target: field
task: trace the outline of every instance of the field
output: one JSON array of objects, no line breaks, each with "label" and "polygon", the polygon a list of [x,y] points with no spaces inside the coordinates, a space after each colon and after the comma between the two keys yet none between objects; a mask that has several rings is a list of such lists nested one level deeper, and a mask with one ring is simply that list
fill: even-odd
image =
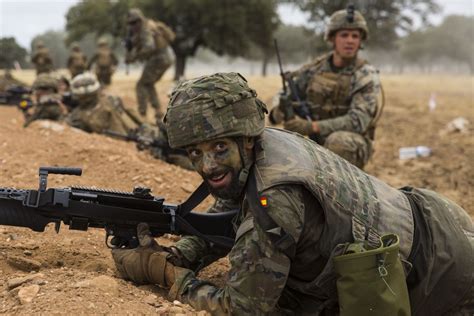
[{"label": "field", "polygon": [[[87,232],[69,231],[65,226],[57,235],[50,226],[45,233],[35,233],[26,229],[0,226],[0,313],[9,314],[155,314],[204,314],[178,302],[166,301],[166,291],[152,286],[137,286],[117,278],[110,252],[104,245],[104,232],[92,229]],[[472,125],[474,121],[474,77],[404,75],[400,76],[384,75],[382,79],[386,97],[386,105],[376,133],[375,154],[365,170],[395,187],[408,185],[428,188],[443,194],[458,203],[474,217],[474,142]],[[200,177],[196,174],[154,159],[146,153],[136,151],[134,144],[82,132],[63,125],[39,121],[24,130],[22,114],[13,107],[2,106],[0,110],[0,187],[36,188],[38,184],[38,167],[46,165],[83,167],[83,177],[50,176],[48,186],[82,185],[131,190],[137,183],[151,187],[155,195],[165,196],[168,202],[178,203],[184,200],[200,182]],[[135,103],[134,85],[137,75],[118,74],[107,92],[123,97],[125,103],[131,106]],[[280,77],[249,77],[250,85],[255,88],[263,101],[269,104],[280,86]],[[403,161],[398,159],[398,150],[401,146],[427,145],[433,151],[430,157]],[[226,259],[222,259],[201,273],[202,277],[223,285],[227,266]],[[463,133],[445,131],[447,124],[457,117],[463,117],[472,123]],[[166,78],[157,85],[163,105],[167,102],[166,97],[174,82]],[[30,84],[35,79],[31,72],[15,72],[14,76]],[[437,107],[433,112],[428,110],[428,99],[435,93]],[[14,288],[15,278],[27,276],[30,280]],[[173,238],[160,238],[159,242],[169,244]],[[28,304],[28,294],[33,298]]]}]

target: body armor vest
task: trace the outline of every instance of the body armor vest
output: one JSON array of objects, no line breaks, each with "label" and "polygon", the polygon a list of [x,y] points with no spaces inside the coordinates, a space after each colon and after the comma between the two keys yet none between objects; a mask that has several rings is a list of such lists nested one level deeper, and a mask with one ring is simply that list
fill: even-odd
[{"label": "body armor vest", "polygon": [[[400,251],[402,258],[406,260],[410,253],[413,241],[414,225],[412,211],[407,197],[400,191],[365,173],[361,170],[335,154],[297,134],[277,129],[266,128],[259,143],[264,149],[257,153],[254,169],[258,193],[275,186],[285,184],[295,184],[302,185],[318,199],[324,211],[326,225],[325,230],[329,238],[328,242],[334,242],[333,249],[339,243],[330,237],[337,235],[336,230],[346,230],[351,233],[355,241],[366,241],[374,247],[379,245],[379,237],[384,234],[393,233],[400,236]],[[299,153],[292,155],[288,153]]]},{"label": "body armor vest", "polygon": [[321,67],[327,60],[328,56],[326,55],[317,61],[312,70],[313,74],[307,85],[306,93],[309,106],[313,119],[320,120],[333,118],[344,115],[349,111],[351,100],[351,95],[353,76],[354,72],[364,65],[366,61],[361,59],[357,59],[354,67],[350,70],[345,70],[339,73],[328,71],[321,71]]}]

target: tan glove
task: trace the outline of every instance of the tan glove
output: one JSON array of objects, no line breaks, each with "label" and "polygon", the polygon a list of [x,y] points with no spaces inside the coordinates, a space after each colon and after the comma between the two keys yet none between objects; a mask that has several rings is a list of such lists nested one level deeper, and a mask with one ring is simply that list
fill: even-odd
[{"label": "tan glove", "polygon": [[167,288],[171,287],[175,281],[175,277],[174,266],[166,260],[170,254],[157,244],[151,235],[149,230],[149,226],[145,223],[140,223],[137,227],[137,234],[139,241],[139,247],[132,249],[112,249],[112,255],[117,269],[122,277],[127,280],[130,280],[138,284],[157,284]]},{"label": "tan glove", "polygon": [[282,123],[284,119],[284,115],[282,111],[281,111],[279,107],[276,107],[272,108],[269,114],[269,119],[272,124],[278,124]]},{"label": "tan glove", "polygon": [[316,132],[313,129],[313,122],[297,117],[293,118],[293,119],[289,120],[284,123],[284,128],[291,131],[296,132],[303,135],[310,135]]}]

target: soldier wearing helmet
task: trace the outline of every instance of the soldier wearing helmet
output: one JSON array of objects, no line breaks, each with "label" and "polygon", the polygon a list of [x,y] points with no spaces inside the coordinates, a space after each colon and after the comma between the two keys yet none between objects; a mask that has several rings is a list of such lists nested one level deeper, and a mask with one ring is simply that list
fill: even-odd
[{"label": "soldier wearing helmet", "polygon": [[[197,271],[228,252],[202,236],[185,237],[169,248],[162,248],[151,238],[147,224],[140,224],[137,229],[140,247],[133,249],[113,249],[112,254],[118,270],[124,278],[139,284],[156,284],[170,289],[169,296],[200,310],[206,310],[215,315],[254,314],[334,315],[347,310],[361,315],[374,314],[407,315],[421,311],[425,314],[442,314],[474,303],[471,290],[474,269],[473,224],[466,212],[454,203],[431,191],[406,187],[398,190],[373,177],[316,143],[296,133],[264,127],[266,108],[242,76],[236,73],[220,73],[181,82],[173,91],[165,118],[170,147],[185,148],[194,167],[204,180],[203,184],[218,201],[212,211],[219,211],[233,203],[240,209],[235,218],[228,237],[233,245],[228,255],[231,267],[224,285],[219,287],[195,277]],[[200,189],[194,197],[206,198]],[[414,269],[404,271],[401,262]]]},{"label": "soldier wearing helmet", "polygon": [[126,64],[138,61],[144,63],[143,72],[136,86],[136,96],[138,104],[138,109],[141,115],[146,116],[148,101],[155,110],[157,118],[162,118],[162,113],[160,107],[160,102],[154,85],[158,81],[173,62],[173,57],[169,46],[175,37],[174,33],[168,26],[161,22],[146,19],[141,11],[135,8],[130,10],[127,17],[128,29],[128,35],[126,43]]},{"label": "soldier wearing helmet", "polygon": [[87,68],[87,58],[81,50],[80,46],[77,42],[73,42],[71,45],[71,51],[69,57],[67,61],[67,67],[69,70],[72,78],[84,72]]},{"label": "soldier wearing helmet", "polygon": [[[365,60],[357,56],[363,42],[368,38],[368,28],[365,20],[359,11],[355,11],[350,8],[335,12],[331,17],[325,32],[325,40],[332,45],[332,51],[319,57],[314,61],[297,71],[286,74],[287,79],[294,81],[294,90],[280,96],[279,105],[272,109],[269,119],[272,123],[277,124],[283,121],[286,129],[306,135],[360,168],[365,166],[373,152],[372,143],[374,139],[375,125],[377,118],[381,112],[382,105],[380,104],[381,88],[377,70]],[[287,109],[299,105],[298,99],[307,106],[308,112],[305,117],[283,114],[289,113]]]},{"label": "soldier wearing helmet", "polygon": [[106,39],[104,38],[100,38],[97,43],[98,47],[94,55],[90,60],[88,65],[88,69],[94,68],[94,71],[101,85],[105,86],[110,84],[112,75],[115,71],[118,64],[118,60],[115,54],[111,50]]},{"label": "soldier wearing helmet", "polygon": [[24,127],[26,127],[36,120],[43,119],[55,120],[57,121],[61,120],[67,111],[62,102],[62,98],[60,94],[58,94],[58,79],[48,73],[41,73],[35,80],[32,87],[34,99],[35,102],[31,108],[24,112],[25,118]]},{"label": "soldier wearing helmet", "polygon": [[35,45],[35,48],[31,61],[35,66],[36,70],[36,74],[38,75],[42,73],[48,73],[52,71],[53,69],[53,65],[51,57],[48,48],[46,48],[43,42],[44,41],[38,40]]}]

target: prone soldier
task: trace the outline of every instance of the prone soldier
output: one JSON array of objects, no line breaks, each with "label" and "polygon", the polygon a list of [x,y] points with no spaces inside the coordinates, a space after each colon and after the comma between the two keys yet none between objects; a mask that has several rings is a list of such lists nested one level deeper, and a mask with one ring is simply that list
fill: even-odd
[{"label": "prone soldier", "polygon": [[[368,28],[365,20],[359,11],[355,11],[350,8],[335,12],[331,17],[325,33],[325,40],[332,44],[332,51],[317,58],[309,64],[294,72],[285,75],[293,84],[293,89],[288,90],[287,94],[281,94],[279,106],[272,109],[269,118],[272,123],[277,124],[284,120],[284,128],[313,138],[321,145],[336,153],[358,167],[363,168],[373,153],[373,146],[376,118],[381,110],[380,98],[381,88],[377,70],[365,60],[357,56],[363,42],[368,38]],[[285,108],[294,106],[298,101],[303,102],[309,111],[309,117],[285,117]]]},{"label": "prone soldier", "polygon": [[58,92],[58,81],[55,77],[48,73],[41,73],[35,80],[32,87],[34,100],[33,106],[24,113],[25,118],[24,127],[29,126],[33,121],[41,119],[46,119],[58,121],[62,119],[67,112],[66,108],[62,102],[62,96]]},{"label": "prone soldier", "polygon": [[111,50],[106,39],[102,38],[97,41],[98,48],[93,56],[90,60],[87,68],[90,69],[94,65],[94,71],[101,85],[105,86],[111,84],[111,79],[112,75],[115,71],[118,64],[118,60],[115,54]]},{"label": "prone soldier", "polygon": [[143,62],[144,66],[142,74],[136,85],[136,96],[138,104],[138,108],[141,115],[145,116],[147,111],[147,103],[150,102],[151,106],[155,109],[157,118],[162,116],[158,95],[154,85],[172,64],[173,60],[169,45],[174,40],[175,36],[174,32],[166,25],[159,21],[155,21],[145,18],[142,12],[138,9],[131,9],[127,15],[128,31],[126,61],[127,64],[137,61]]},{"label": "prone soldier", "polygon": [[408,187],[396,189],[369,175],[332,152],[299,134],[264,126],[266,107],[240,74],[222,73],[181,82],[173,91],[165,118],[170,147],[185,148],[191,161],[210,192],[219,201],[235,201],[241,208],[234,222],[235,242],[229,254],[231,267],[224,286],[220,288],[195,276],[197,271],[223,253],[212,244],[197,237],[184,237],[171,248],[162,248],[149,236],[146,225],[138,225],[140,245],[137,249],[113,249],[112,254],[118,270],[123,277],[139,284],[157,284],[170,290],[169,297],[189,304],[198,310],[206,310],[214,315],[283,314],[306,315],[335,315],[339,313],[354,315],[442,315],[446,313],[463,315],[474,309],[474,229],[472,221],[465,211],[453,202],[433,191]]}]

